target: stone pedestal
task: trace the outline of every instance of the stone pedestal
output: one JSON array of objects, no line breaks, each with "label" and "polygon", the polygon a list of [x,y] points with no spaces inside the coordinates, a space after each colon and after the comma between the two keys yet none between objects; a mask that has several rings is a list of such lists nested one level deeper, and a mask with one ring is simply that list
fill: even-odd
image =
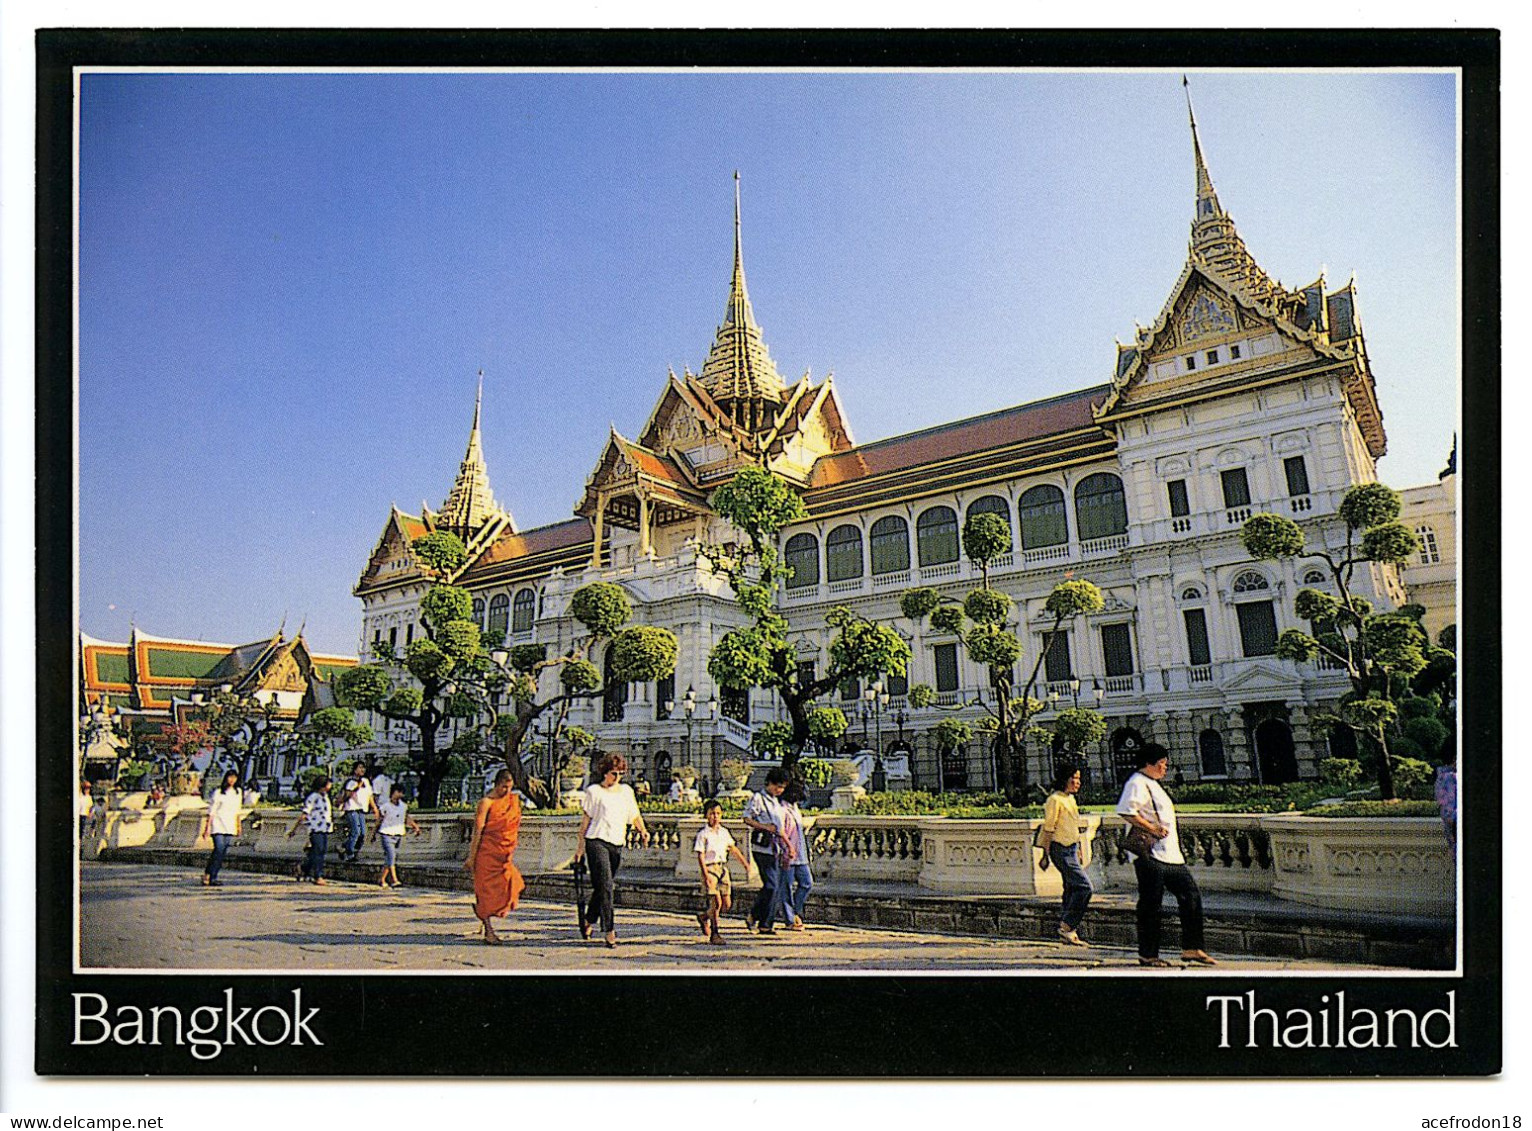
[{"label": "stone pedestal", "polygon": [[849,810],[854,808],[856,801],[866,796],[866,791],[862,786],[855,784],[841,785],[831,792],[831,810]]}]

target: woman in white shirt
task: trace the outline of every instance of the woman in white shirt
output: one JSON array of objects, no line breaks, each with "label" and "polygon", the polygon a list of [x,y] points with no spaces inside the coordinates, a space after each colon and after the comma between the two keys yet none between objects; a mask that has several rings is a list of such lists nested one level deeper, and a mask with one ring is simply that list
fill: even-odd
[{"label": "woman in white shirt", "polygon": [[1153,842],[1148,852],[1132,854],[1139,892],[1136,911],[1139,961],[1140,966],[1162,968],[1172,965],[1159,957],[1161,904],[1166,889],[1176,897],[1182,930],[1182,961],[1207,966],[1218,964],[1203,950],[1203,911],[1199,888],[1180,850],[1173,803],[1160,784],[1168,769],[1168,750],[1156,743],[1147,743],[1137,753],[1138,770],[1127,780],[1115,811],[1130,825],[1147,833]]},{"label": "woman in white shirt", "polygon": [[202,836],[212,836],[213,849],[201,880],[204,886],[223,886],[218,878],[224,858],[233,839],[239,835],[243,796],[237,771],[230,770],[225,773],[220,787],[212,794],[202,828]]},{"label": "woman in white shirt", "polygon": [[602,757],[596,768],[597,781],[585,789],[582,803],[583,815],[575,857],[576,862],[584,858],[588,863],[592,884],[592,895],[585,918],[580,927],[582,937],[588,939],[597,923],[602,927],[607,948],[617,947],[613,908],[613,887],[629,825],[637,829],[644,846],[648,846],[649,836],[631,787],[619,781],[628,767],[621,754],[609,753]]}]

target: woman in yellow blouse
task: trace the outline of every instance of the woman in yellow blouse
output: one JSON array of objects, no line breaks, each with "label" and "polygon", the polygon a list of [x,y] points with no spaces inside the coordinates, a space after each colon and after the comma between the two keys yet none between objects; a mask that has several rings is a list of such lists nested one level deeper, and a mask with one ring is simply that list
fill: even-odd
[{"label": "woman in yellow blouse", "polygon": [[1078,769],[1066,766],[1056,771],[1052,791],[1046,800],[1043,823],[1038,843],[1043,853],[1039,866],[1045,870],[1051,862],[1058,867],[1064,885],[1058,934],[1063,942],[1078,946],[1088,945],[1076,932],[1093,895],[1093,886],[1084,869],[1085,859],[1081,858],[1085,847],[1080,830],[1079,814],[1075,797],[1081,786],[1081,775]]}]

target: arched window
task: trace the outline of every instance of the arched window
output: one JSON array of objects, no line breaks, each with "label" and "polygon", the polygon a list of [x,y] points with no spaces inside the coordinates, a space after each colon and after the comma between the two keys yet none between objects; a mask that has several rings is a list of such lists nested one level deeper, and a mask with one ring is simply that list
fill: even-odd
[{"label": "arched window", "polygon": [[819,569],[818,542],[813,534],[802,533],[793,536],[787,541],[784,551],[785,564],[793,570],[792,575],[786,584],[789,589],[811,588],[819,585]]},{"label": "arched window", "polygon": [[1022,547],[1027,550],[1065,544],[1068,540],[1065,500],[1061,489],[1052,485],[1039,485],[1028,490],[1021,496],[1018,506]]},{"label": "arched window", "polygon": [[1076,486],[1075,497],[1077,531],[1081,542],[1124,534],[1127,529],[1127,514],[1123,486],[1119,477],[1110,473],[1097,473],[1086,477]]},{"label": "arched window", "polygon": [[872,572],[874,576],[905,571],[910,568],[909,528],[905,519],[895,514],[880,519],[872,525],[869,536]]},{"label": "arched window", "polygon": [[1008,531],[1011,527],[1010,508],[1008,502],[999,496],[989,495],[975,500],[968,506],[965,516],[965,521],[976,514],[987,513],[996,514],[1006,522]]},{"label": "arched window", "polygon": [[958,523],[956,513],[951,507],[935,506],[922,513],[917,520],[917,537],[919,566],[925,567],[959,561]]},{"label": "arched window", "polygon": [[831,583],[859,578],[863,575],[862,534],[860,528],[854,525],[847,524],[835,528],[827,535],[825,543],[827,581]]},{"label": "arched window", "polygon": [[504,594],[497,594],[491,600],[489,606],[489,630],[503,633],[508,629],[510,599]]},{"label": "arched window", "polygon": [[1305,572],[1303,579],[1303,584],[1311,586],[1321,586],[1326,584],[1329,579],[1323,571],[1316,569],[1312,569]]},{"label": "arched window", "polygon": [[1218,730],[1210,728],[1202,731],[1199,736],[1198,743],[1200,757],[1201,777],[1227,777],[1227,765],[1222,737]]},{"label": "arched window", "polygon": [[1189,602],[1194,601],[1200,601],[1203,596],[1202,592],[1198,586],[1191,585],[1184,588],[1181,593],[1181,600]]},{"label": "arched window", "polygon": [[1247,570],[1236,577],[1233,583],[1233,593],[1240,593],[1253,592],[1270,589],[1269,583],[1265,577],[1253,570]]},{"label": "arched window", "polygon": [[532,631],[536,602],[536,592],[530,588],[523,588],[516,593],[514,601],[511,628],[512,633],[524,633]]},{"label": "arched window", "polygon": [[475,598],[472,602],[472,620],[482,631],[485,626],[485,613],[486,609],[485,602],[481,599]]}]

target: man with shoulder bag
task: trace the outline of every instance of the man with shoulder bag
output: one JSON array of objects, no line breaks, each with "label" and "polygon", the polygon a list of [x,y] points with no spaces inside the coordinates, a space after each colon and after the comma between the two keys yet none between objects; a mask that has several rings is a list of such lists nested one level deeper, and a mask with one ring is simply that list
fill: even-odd
[{"label": "man with shoulder bag", "polygon": [[1159,957],[1162,900],[1167,889],[1176,897],[1182,932],[1182,961],[1207,967],[1218,963],[1203,950],[1203,913],[1200,891],[1180,849],[1173,803],[1161,784],[1168,770],[1168,750],[1154,742],[1140,747],[1136,759],[1138,768],[1125,784],[1115,811],[1127,822],[1119,844],[1132,855],[1139,891],[1136,911],[1139,966],[1164,969],[1172,964]]},{"label": "man with shoulder bag", "polygon": [[760,875],[762,885],[747,915],[747,930],[754,930],[760,925],[759,934],[770,935],[775,933],[771,918],[778,878],[774,841],[783,828],[783,814],[780,799],[789,781],[788,771],[778,767],[768,771],[763,789],[752,796],[743,813],[743,821],[750,830],[750,848],[752,858]]}]

